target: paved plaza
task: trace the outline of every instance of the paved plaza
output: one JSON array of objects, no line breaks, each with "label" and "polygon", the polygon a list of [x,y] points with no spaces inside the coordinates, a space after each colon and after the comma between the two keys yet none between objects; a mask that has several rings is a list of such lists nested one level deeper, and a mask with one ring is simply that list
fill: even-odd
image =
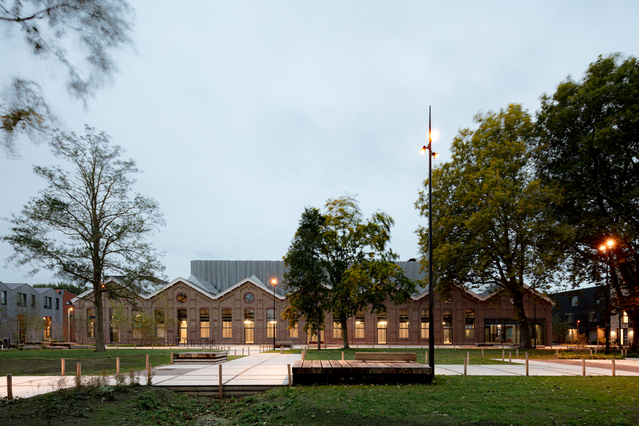
[{"label": "paved plaza", "polygon": [[[252,349],[250,355],[220,364],[214,365],[209,364],[203,365],[179,364],[167,365],[154,368],[153,385],[173,387],[180,386],[217,386],[219,382],[219,366],[222,365],[222,380],[224,386],[288,386],[288,366],[301,359],[301,354],[281,353],[261,353],[256,349]],[[12,378],[14,397],[28,397],[54,391],[64,387],[74,387],[74,376],[17,376]],[[529,376],[582,376],[581,360],[571,360],[557,361],[529,361]],[[474,376],[526,376],[525,360],[512,360],[512,364],[496,365],[467,365],[467,374]],[[612,376],[612,362],[609,360],[586,360],[586,376]],[[639,376],[639,361],[616,360],[616,376]],[[435,365],[435,375],[464,375],[464,365]],[[0,380],[0,397],[7,397],[6,377]],[[140,372],[140,383],[146,384],[146,372]],[[111,376],[107,382],[115,385],[115,380]],[[241,348],[230,347],[231,353],[238,349],[241,354]]]}]

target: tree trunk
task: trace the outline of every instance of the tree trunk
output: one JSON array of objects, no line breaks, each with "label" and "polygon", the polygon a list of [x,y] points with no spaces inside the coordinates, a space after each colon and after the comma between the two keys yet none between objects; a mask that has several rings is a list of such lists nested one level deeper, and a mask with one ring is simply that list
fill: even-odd
[{"label": "tree trunk", "polygon": [[320,326],[321,314],[318,310],[317,323],[317,337],[318,351],[321,350],[321,337]]},{"label": "tree trunk", "polygon": [[514,290],[516,291],[511,291],[516,318],[519,324],[520,330],[520,348],[524,349],[528,349],[532,348],[531,339],[531,335],[528,321],[525,313],[523,301],[523,293],[520,291]]},{"label": "tree trunk", "polygon": [[104,316],[102,298],[101,280],[97,280],[94,284],[94,303],[96,319],[95,330],[95,342],[96,352],[105,352],[106,350],[104,338]]},{"label": "tree trunk", "polygon": [[349,349],[348,338],[348,334],[347,319],[344,314],[344,316],[340,316],[341,325],[342,325],[343,346],[344,349]]}]

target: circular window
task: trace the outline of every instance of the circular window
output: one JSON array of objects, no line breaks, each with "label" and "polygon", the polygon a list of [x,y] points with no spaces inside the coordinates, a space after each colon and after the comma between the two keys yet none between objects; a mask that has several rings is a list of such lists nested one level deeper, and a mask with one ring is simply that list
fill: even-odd
[{"label": "circular window", "polygon": [[187,300],[187,295],[184,293],[179,293],[177,296],[177,300],[182,303],[186,302]]},{"label": "circular window", "polygon": [[248,303],[252,303],[254,301],[254,297],[253,294],[249,293],[247,293],[244,298],[245,302]]}]

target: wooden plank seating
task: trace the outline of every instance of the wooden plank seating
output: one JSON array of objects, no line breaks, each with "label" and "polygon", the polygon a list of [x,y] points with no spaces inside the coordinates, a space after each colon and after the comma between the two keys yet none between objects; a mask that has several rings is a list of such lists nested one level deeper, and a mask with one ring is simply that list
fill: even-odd
[{"label": "wooden plank seating", "polygon": [[356,360],[366,362],[373,361],[404,362],[416,362],[416,353],[385,352],[358,352],[354,355]]},{"label": "wooden plank seating", "polygon": [[416,353],[391,353],[369,352],[367,353],[356,353],[356,360],[332,361],[323,360],[305,361],[296,361],[292,367],[293,383],[299,385],[328,384],[332,385],[339,384],[425,384],[430,383],[432,379],[431,368],[426,365],[416,363]]},{"label": "wooden plank seating", "polygon": [[227,361],[228,351],[221,351],[219,352],[187,352],[173,353],[173,363],[176,364],[180,363],[183,364],[197,364],[206,363],[215,364]]},{"label": "wooden plank seating", "polygon": [[292,349],[293,343],[292,341],[283,341],[279,342],[276,342],[275,344],[275,348],[287,348]]}]

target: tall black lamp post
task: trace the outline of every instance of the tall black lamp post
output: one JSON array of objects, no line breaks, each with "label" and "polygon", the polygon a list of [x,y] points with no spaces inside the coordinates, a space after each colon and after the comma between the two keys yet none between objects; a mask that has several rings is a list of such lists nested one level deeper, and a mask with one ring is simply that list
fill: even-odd
[{"label": "tall black lamp post", "polygon": [[429,209],[428,225],[429,229],[428,240],[428,263],[429,269],[428,273],[429,285],[429,365],[431,369],[431,375],[434,375],[434,319],[433,312],[434,300],[433,277],[433,265],[432,242],[432,158],[437,158],[439,154],[432,151],[432,139],[431,116],[431,108],[429,105],[429,121],[428,144],[420,150],[422,154],[429,153],[429,164],[428,162],[429,175],[428,179],[429,185],[429,193],[428,197]]},{"label": "tall black lamp post", "polygon": [[605,331],[606,345],[605,354],[610,354],[610,288],[609,271],[611,270],[610,259],[610,253],[614,245],[614,241],[611,239],[609,239],[606,244],[599,247],[599,250],[604,254],[607,266],[606,271],[606,322]]},{"label": "tall black lamp post", "polygon": [[271,281],[273,288],[273,350],[275,350],[276,340],[276,326],[277,322],[276,319],[275,298],[275,288],[277,284],[277,279],[273,278]]}]

